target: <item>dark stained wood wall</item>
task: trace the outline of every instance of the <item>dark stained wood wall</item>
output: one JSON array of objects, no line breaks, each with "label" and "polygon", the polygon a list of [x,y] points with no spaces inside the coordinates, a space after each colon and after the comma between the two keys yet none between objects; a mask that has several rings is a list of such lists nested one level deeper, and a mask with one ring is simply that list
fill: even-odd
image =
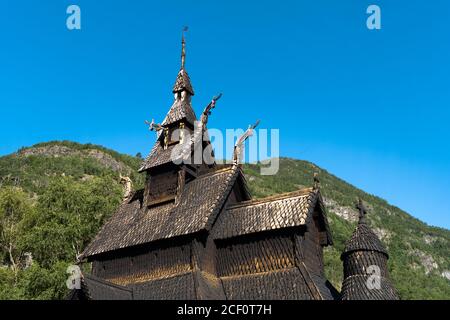
[{"label": "dark stained wood wall", "polygon": [[318,213],[314,211],[313,218],[309,220],[303,238],[298,240],[301,244],[303,259],[304,262],[310,272],[315,273],[319,275],[323,275],[324,271],[323,260],[323,250],[321,244],[321,238],[325,232],[320,232],[320,225],[318,219]]},{"label": "dark stained wood wall", "polygon": [[218,275],[222,277],[225,276],[242,275],[256,273],[273,271],[294,266],[294,248],[291,236],[274,236],[260,237],[248,236],[230,241],[225,241],[219,244],[217,259],[218,263]]},{"label": "dark stained wood wall", "polygon": [[145,202],[148,207],[149,206],[174,199],[177,193],[178,185],[178,171],[174,170],[168,170],[161,172],[148,174],[146,183],[147,183],[146,189]]},{"label": "dark stained wood wall", "polygon": [[191,270],[191,246],[189,242],[181,245],[170,247],[159,247],[148,249],[144,249],[137,251],[123,250],[122,255],[93,261],[93,275],[110,281],[114,283],[123,285],[145,281],[162,277],[166,277]]},{"label": "dark stained wood wall", "polygon": [[281,230],[270,231],[247,235],[224,240],[217,240],[217,270],[218,276],[222,277],[274,271],[289,268],[304,263],[310,272],[320,276],[324,276],[323,253],[323,248],[321,244],[321,238],[324,232],[322,231],[318,219],[309,219],[308,224],[304,227],[288,228]]},{"label": "dark stained wood wall", "polygon": [[[195,282],[199,285],[203,283],[213,284],[212,278],[254,274],[279,270],[286,270],[304,264],[310,273],[323,276],[323,250],[321,244],[321,238],[324,232],[315,212],[306,226],[267,231],[221,240],[214,241],[206,231],[178,239],[166,240],[135,249],[129,248],[109,256],[102,256],[93,262],[93,274],[117,284],[128,285],[144,283],[152,280],[180,275],[190,272],[202,272],[197,277]],[[233,203],[243,195],[237,190],[231,194],[226,204]],[[205,285],[204,293],[211,289]],[[355,267],[348,265],[349,270]]]},{"label": "dark stained wood wall", "polygon": [[216,261],[217,251],[215,243],[211,237],[208,238],[204,237],[200,237],[196,239],[192,243],[192,268],[206,272],[210,274],[216,275]]}]

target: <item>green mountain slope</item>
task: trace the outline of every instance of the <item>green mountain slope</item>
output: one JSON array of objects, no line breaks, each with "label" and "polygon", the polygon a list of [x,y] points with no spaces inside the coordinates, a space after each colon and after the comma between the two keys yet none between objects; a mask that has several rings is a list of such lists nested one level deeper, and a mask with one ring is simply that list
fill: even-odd
[{"label": "green mountain slope", "polygon": [[340,289],[342,278],[342,264],[340,260],[340,253],[344,250],[345,242],[352,233],[356,224],[358,212],[353,208],[357,198],[361,197],[366,204],[369,213],[367,217],[371,226],[385,245],[390,253],[389,266],[392,279],[400,294],[402,299],[450,299],[450,280],[446,277],[450,268],[450,231],[442,228],[431,227],[398,208],[390,205],[384,200],[360,190],[311,163],[305,161],[282,158],[280,162],[280,170],[276,176],[259,176],[259,165],[246,165],[245,170],[253,196],[259,197],[294,190],[303,186],[312,186],[314,171],[319,172],[319,178],[321,182],[321,190],[327,207],[328,217],[334,240],[334,245],[326,249],[325,253],[326,273],[331,282]]},{"label": "green mountain slope", "polygon": [[[120,174],[131,176],[135,188],[143,187],[144,177],[136,172],[142,160],[94,145],[83,145],[71,142],[49,142],[22,149],[11,155],[0,157],[0,271],[0,298],[37,299],[63,298],[65,291],[66,268],[95,234],[105,219],[115,210],[121,198]],[[339,289],[342,279],[342,264],[339,257],[346,241],[350,236],[355,226],[357,215],[353,202],[360,196],[368,207],[370,224],[385,244],[391,256],[389,263],[391,275],[402,299],[450,299],[450,231],[428,226],[400,209],[390,205],[385,201],[356,188],[311,163],[305,161],[281,158],[279,174],[272,176],[259,176],[259,165],[245,165],[244,170],[253,195],[259,197],[296,190],[301,187],[311,185],[313,172],[318,171],[335,245],[325,250],[326,273],[331,282]],[[26,265],[30,252],[33,259],[31,266]]]}]

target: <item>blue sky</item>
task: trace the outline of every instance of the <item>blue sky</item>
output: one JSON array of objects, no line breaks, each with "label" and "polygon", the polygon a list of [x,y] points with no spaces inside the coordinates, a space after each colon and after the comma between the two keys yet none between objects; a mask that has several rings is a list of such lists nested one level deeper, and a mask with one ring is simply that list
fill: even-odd
[{"label": "blue sky", "polygon": [[[413,1],[350,0],[346,1],[220,1],[204,0],[143,1],[82,0],[62,1],[2,0],[0,4],[0,33],[2,43],[0,53],[0,154],[8,154],[21,147],[44,141],[65,139],[100,144],[129,154],[148,153],[156,137],[143,124],[144,119],[162,120],[172,101],[171,88],[179,68],[180,32],[183,25],[189,25],[186,66],[196,91],[193,103],[198,114],[214,93],[223,91],[224,95],[208,124],[215,128],[244,128],[257,118],[261,119],[261,128],[280,128],[281,155],[311,161],[360,188],[384,198],[429,224],[450,228],[450,213],[447,202],[450,195],[449,109],[450,105],[450,1]],[[80,5],[82,13],[82,31],[69,31],[66,27],[66,8],[71,4]],[[381,6],[382,30],[372,32],[366,28],[366,9],[371,3]]]}]

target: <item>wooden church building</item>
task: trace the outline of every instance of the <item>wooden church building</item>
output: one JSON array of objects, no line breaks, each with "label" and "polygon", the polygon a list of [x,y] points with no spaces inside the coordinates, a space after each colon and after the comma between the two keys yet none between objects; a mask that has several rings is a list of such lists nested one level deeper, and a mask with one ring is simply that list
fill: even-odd
[{"label": "wooden church building", "polygon": [[[150,122],[150,127],[157,132],[157,140],[139,171],[146,175],[145,189],[131,193],[123,202],[117,212],[110,217],[82,254],[80,261],[92,263],[92,273],[83,275],[80,289],[71,291],[71,299],[339,299],[341,294],[327,281],[324,272],[323,248],[333,243],[318,182],[313,187],[261,199],[252,199],[239,161],[245,139],[253,132],[251,127],[236,144],[233,165],[218,165],[213,161],[190,162],[181,160],[190,158],[198,150],[205,151],[213,157],[210,141],[203,138],[209,116],[219,97],[214,98],[197,120],[191,101],[194,91],[185,68],[185,44],[183,36],[181,68],[173,88],[174,101],[161,125]],[[178,128],[187,133],[174,138],[172,133]],[[343,286],[352,291],[352,282]],[[384,259],[384,251],[380,249],[376,251]]]}]

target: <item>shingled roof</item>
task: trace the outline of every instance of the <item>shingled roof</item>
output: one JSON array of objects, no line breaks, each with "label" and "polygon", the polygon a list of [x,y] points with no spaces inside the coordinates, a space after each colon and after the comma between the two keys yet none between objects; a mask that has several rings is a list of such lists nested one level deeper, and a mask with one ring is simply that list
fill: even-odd
[{"label": "shingled roof", "polygon": [[399,298],[394,287],[391,282],[389,278],[385,277],[379,277],[380,283],[380,288],[370,290],[367,288],[367,284],[369,276],[367,275],[355,275],[346,278],[343,282],[342,287],[342,300],[398,300]]},{"label": "shingled roof", "polygon": [[141,172],[173,161],[172,156],[172,152],[176,145],[169,145],[166,150],[162,146],[158,139],[147,157],[143,162],[140,169],[137,171]]},{"label": "shingled roof", "polygon": [[[227,299],[233,300],[235,299],[240,300],[245,299],[258,300],[262,299],[265,300],[269,299],[274,300],[333,300],[332,294],[326,285],[320,285],[319,289],[316,283],[306,269],[302,270],[296,267],[291,268],[283,269],[270,272],[243,275],[226,277],[221,277],[221,279]],[[327,281],[318,276],[319,280],[315,279],[318,283]]]},{"label": "shingled roof", "polygon": [[[189,123],[193,126],[197,118],[194,111],[191,106],[190,102],[185,100],[180,99],[176,99],[170,109],[163,121],[162,126],[166,127],[170,125],[179,121],[185,121]],[[158,138],[149,154],[140,167],[139,172],[147,170],[173,161],[172,156],[171,158],[173,148],[177,145],[171,145],[166,149],[164,149],[161,142],[162,136],[158,134]]]},{"label": "shingled roof", "polygon": [[[287,193],[258,200],[253,200],[242,202],[230,207],[222,214],[219,217],[213,232],[214,239],[224,239],[258,232],[305,225],[311,217],[316,206],[317,202],[322,203],[320,193],[317,189],[307,188],[295,192]],[[326,225],[329,241],[331,244],[331,236],[329,233],[326,219],[323,219]],[[322,214],[326,215],[322,206]]]},{"label": "shingled roof", "polygon": [[133,293],[132,289],[117,285],[92,275],[83,275],[81,278],[81,288],[71,290],[68,299],[73,300],[133,300]]},{"label": "shingled roof", "polygon": [[180,99],[176,99],[170,109],[163,121],[161,125],[166,126],[172,124],[183,119],[187,122],[193,125],[197,118],[193,109],[190,102],[185,100]]},{"label": "shingled roof", "polygon": [[[352,236],[347,242],[344,251],[341,256],[344,266],[344,278],[342,286],[341,297],[342,300],[394,300],[398,299],[396,291],[389,278],[389,272],[387,266],[388,254],[385,248],[377,236],[368,226],[365,218],[366,210],[360,198],[357,207],[360,211],[359,222]],[[376,274],[370,271],[369,267],[378,267],[378,273]],[[372,284],[369,287],[368,283]]]},{"label": "shingled roof", "polygon": [[175,83],[173,87],[173,93],[180,92],[184,90],[186,90],[189,94],[193,96],[194,95],[194,91],[188,74],[184,68],[181,68],[177,76]]},{"label": "shingled roof", "polygon": [[192,134],[191,140],[187,140],[182,144],[177,143],[170,145],[165,149],[163,147],[161,143],[158,139],[147,157],[143,162],[138,172],[142,172],[171,162],[177,163],[177,161],[182,161],[187,156],[192,155],[195,148],[201,148],[205,145],[210,144],[209,137],[206,136],[204,141],[201,140],[205,137],[202,130],[200,134]]},{"label": "shingled roof", "polygon": [[366,223],[365,220],[360,220],[351,238],[347,242],[344,250],[342,254],[342,257],[352,252],[357,251],[376,251],[384,254],[388,257],[388,253],[382,243],[377,236]]},{"label": "shingled roof", "polygon": [[143,190],[137,191],[131,199],[123,203],[115,214],[107,221],[94,239],[87,247],[82,256],[84,258],[119,249],[151,242],[156,240],[165,239],[197,232],[211,227],[216,216],[222,207],[238,176],[242,175],[240,168],[236,166],[231,166],[205,174],[186,184],[177,203],[169,203],[149,208],[142,205],[143,199]]}]

